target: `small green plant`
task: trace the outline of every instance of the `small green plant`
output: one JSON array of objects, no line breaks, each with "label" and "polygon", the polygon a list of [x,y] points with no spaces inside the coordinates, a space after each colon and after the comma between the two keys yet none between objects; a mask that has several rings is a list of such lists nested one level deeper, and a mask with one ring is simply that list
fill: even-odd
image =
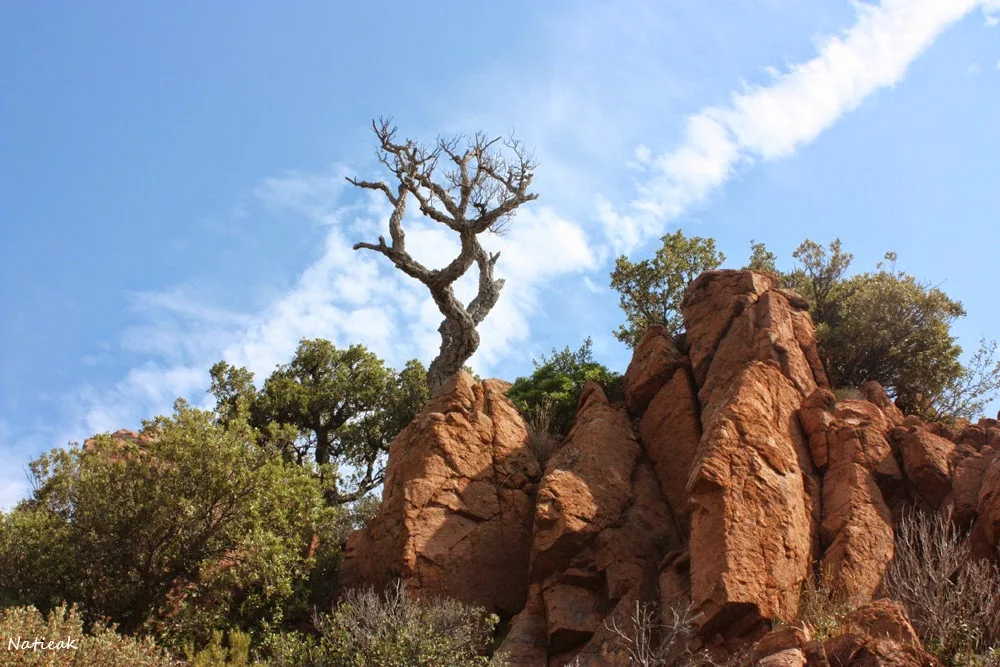
[{"label": "small green plant", "polygon": [[838,401],[851,400],[864,400],[865,398],[864,394],[857,388],[853,387],[842,387],[834,390],[834,395]]},{"label": "small green plant", "polygon": [[845,630],[847,616],[854,610],[853,605],[842,596],[828,587],[822,574],[816,574],[808,579],[803,585],[796,620],[796,624],[808,629],[816,640],[821,641],[842,634]]},{"label": "small green plant", "polygon": [[249,664],[250,635],[236,630],[229,630],[227,638],[227,647],[223,647],[223,631],[215,630],[208,645],[201,650],[196,652],[193,644],[189,643],[185,645],[184,651],[186,659],[191,667],[244,667]]}]

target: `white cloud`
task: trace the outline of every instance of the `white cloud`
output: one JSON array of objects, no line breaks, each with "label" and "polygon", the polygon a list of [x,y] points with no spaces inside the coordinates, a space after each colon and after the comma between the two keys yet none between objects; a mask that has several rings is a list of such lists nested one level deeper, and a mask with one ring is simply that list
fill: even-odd
[{"label": "white cloud", "polygon": [[967,67],[965,72],[967,76],[976,76],[981,72],[981,68],[978,62],[974,62],[976,63],[972,63]]},{"label": "white cloud", "polygon": [[732,95],[728,105],[707,108],[689,118],[683,143],[674,150],[653,158],[647,180],[639,186],[639,196],[624,213],[613,210],[605,198],[597,200],[598,214],[615,246],[626,251],[645,240],[728,180],[737,165],[759,158],[767,160],[785,158],[812,140],[880,88],[893,86],[901,80],[909,64],[925,50],[945,28],[978,6],[989,6],[975,0],[886,0],[877,6],[856,2],[857,22],[845,32],[820,41],[817,56],[784,72],[770,72],[774,82]]}]

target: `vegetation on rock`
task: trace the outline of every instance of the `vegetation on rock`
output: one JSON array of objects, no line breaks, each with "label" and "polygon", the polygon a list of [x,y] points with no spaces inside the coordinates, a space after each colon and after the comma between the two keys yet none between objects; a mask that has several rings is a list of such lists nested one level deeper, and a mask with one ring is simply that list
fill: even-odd
[{"label": "vegetation on rock", "polygon": [[714,238],[686,237],[682,230],[661,237],[661,245],[652,258],[633,262],[623,255],[617,258],[611,277],[611,287],[620,294],[620,304],[627,321],[614,332],[616,338],[634,348],[649,327],[659,324],[665,326],[668,332],[675,333],[684,328],[680,305],[688,284],[704,271],[714,269],[725,261],[725,255],[716,250]]},{"label": "vegetation on rock", "polygon": [[507,395],[523,414],[536,421],[544,421],[547,428],[554,434],[566,434],[572,424],[581,392],[586,382],[596,382],[612,394],[619,391],[621,376],[593,359],[592,342],[589,336],[578,350],[574,351],[568,346],[561,351],[553,348],[551,356],[543,355],[541,359],[533,361],[535,371],[529,376],[521,377],[516,380]]}]

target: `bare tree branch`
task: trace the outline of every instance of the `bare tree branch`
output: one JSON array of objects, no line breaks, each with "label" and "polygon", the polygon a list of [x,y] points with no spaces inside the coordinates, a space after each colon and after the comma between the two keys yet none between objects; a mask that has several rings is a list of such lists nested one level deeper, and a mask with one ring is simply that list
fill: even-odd
[{"label": "bare tree branch", "polygon": [[[536,164],[525,152],[522,143],[512,138],[489,138],[481,132],[467,139],[461,136],[437,140],[433,147],[422,146],[409,139],[401,143],[396,140],[397,130],[390,119],[381,118],[371,124],[379,143],[378,161],[392,173],[398,184],[395,191],[386,182],[346,179],[355,186],[383,193],[394,208],[389,223],[391,244],[380,236],[377,244],[358,242],[353,248],[371,250],[386,256],[397,268],[426,285],[445,319],[438,331],[442,334],[442,350],[429,368],[428,381],[433,392],[459,369],[478,347],[479,337],[476,329],[497,302],[504,280],[494,278],[494,270],[499,254],[488,254],[476,237],[483,232],[504,233],[517,209],[523,204],[537,199],[537,194],[529,192]],[[406,250],[402,222],[409,194],[414,197],[422,214],[458,233],[461,247],[459,254],[443,268],[431,270],[416,261]],[[455,296],[451,286],[475,264],[480,271],[477,296],[465,307]],[[442,156],[454,167],[435,180],[435,171]]]}]

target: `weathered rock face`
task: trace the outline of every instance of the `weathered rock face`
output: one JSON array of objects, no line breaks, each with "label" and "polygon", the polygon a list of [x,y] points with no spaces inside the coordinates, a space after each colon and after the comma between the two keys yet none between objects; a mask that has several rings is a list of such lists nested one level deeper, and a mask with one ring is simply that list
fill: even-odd
[{"label": "weathered rock face", "polygon": [[463,372],[449,383],[396,439],[391,446],[380,514],[367,528],[350,536],[339,582],[341,589],[364,585],[383,586],[400,577],[414,594],[449,596],[509,615],[520,611],[525,604],[535,488],[541,472],[537,460],[528,447],[525,423],[504,395],[505,385],[492,381],[476,384]]},{"label": "weathered rock face", "polygon": [[703,273],[689,287],[682,305],[694,376],[698,387],[704,425],[737,375],[752,361],[772,361],[802,396],[829,385],[815,345],[812,323],[808,313],[808,304],[794,293],[779,289],[775,276],[746,271],[719,270]]},{"label": "weathered rock face", "polygon": [[800,418],[809,435],[810,448],[817,466],[823,471],[821,541],[824,548],[820,566],[827,579],[825,583],[840,594],[859,602],[870,601],[880,585],[894,551],[894,537],[891,514],[876,480],[881,478],[887,484],[900,483],[902,475],[885,435],[891,424],[876,404],[865,401],[847,401],[837,404],[832,393],[823,389],[818,389],[801,404]]},{"label": "weathered rock face", "polygon": [[706,632],[722,632],[729,628],[751,627],[764,618],[791,621],[797,612],[799,591],[808,574],[813,553],[814,505],[807,489],[801,460],[807,445],[796,415],[802,396],[780,370],[769,364],[754,362],[734,379],[726,398],[707,423],[689,485],[692,509],[690,549],[693,555],[691,569],[692,602],[697,612],[704,615]]},{"label": "weathered rock face", "polygon": [[[447,595],[497,611],[504,620],[501,649],[514,667],[598,666],[631,664],[616,627],[628,632],[636,606],[654,602],[665,612],[678,607],[692,611],[696,645],[725,655],[739,649],[761,665],[933,665],[898,604],[873,600],[894,553],[894,524],[907,508],[953,509],[956,521],[971,529],[978,554],[996,557],[1000,532],[1000,421],[985,419],[974,425],[926,424],[899,411],[879,384],[865,383],[861,400],[838,401],[828,387],[805,302],[770,276],[748,271],[711,271],[693,282],[682,305],[686,335],[675,337],[655,326],[643,338],[624,377],[625,406],[612,405],[598,385],[588,385],[581,394],[573,428],[542,470],[528,447],[526,429],[497,380],[476,384],[464,373],[436,397],[392,445],[381,513],[369,527],[350,536],[340,586],[383,585],[400,576],[413,593]],[[820,642],[795,625],[768,633],[772,621],[795,621],[802,584],[817,571],[825,574],[825,584],[862,607],[850,618],[851,631]]]},{"label": "weathered rock face", "polygon": [[582,665],[609,665],[611,641],[604,623],[608,612],[627,601],[655,599],[657,569],[663,556],[681,543],[669,508],[664,501],[653,468],[645,458],[625,411],[609,405],[599,386],[591,384],[584,389],[573,428],[563,446],[549,461],[536,497],[530,578],[545,615],[544,642],[535,616],[518,615],[501,649],[510,655],[514,664],[530,664],[539,645],[547,646],[547,659],[559,661],[578,656]]},{"label": "weathered rock face", "polygon": [[955,448],[952,442],[942,437],[935,435],[920,424],[907,426],[903,425],[893,430],[892,437],[897,443],[901,452],[906,475],[914,487],[917,495],[930,509],[937,510],[951,491],[951,479],[950,460]]},{"label": "weathered rock face", "polygon": [[672,338],[663,326],[652,326],[644,335],[637,347],[623,379],[627,409],[634,414],[642,414],[661,387],[666,384],[677,370],[689,364],[687,358],[680,354]]},{"label": "weathered rock face", "polygon": [[639,435],[649,457],[652,461],[663,493],[685,538],[690,534],[690,511],[686,486],[696,456],[701,435],[701,426],[697,399],[692,377],[686,369],[679,369],[672,377],[655,395],[639,422]]}]

